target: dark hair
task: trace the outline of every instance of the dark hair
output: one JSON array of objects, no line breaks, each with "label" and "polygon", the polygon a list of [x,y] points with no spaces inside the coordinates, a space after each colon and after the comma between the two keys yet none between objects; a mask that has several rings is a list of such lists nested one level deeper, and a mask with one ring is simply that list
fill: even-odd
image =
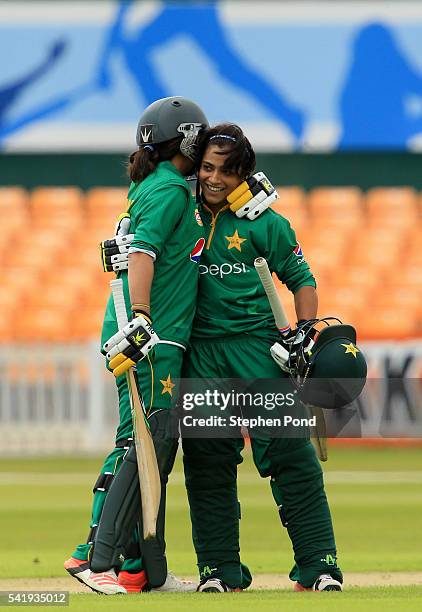
[{"label": "dark hair", "polygon": [[160,143],[152,145],[143,145],[129,156],[128,167],[128,175],[132,181],[137,183],[142,181],[150,174],[155,171],[159,162],[164,161],[171,160],[176,154],[180,152],[180,144],[184,136],[181,135],[173,139]]},{"label": "dark hair", "polygon": [[256,160],[255,153],[250,142],[244,134],[241,128],[235,124],[227,123],[223,123],[204,130],[200,135],[198,151],[198,166],[199,166],[208,146],[217,145],[221,150],[221,155],[228,155],[223,167],[224,170],[234,171],[243,179],[247,178],[252,173],[255,168]]}]

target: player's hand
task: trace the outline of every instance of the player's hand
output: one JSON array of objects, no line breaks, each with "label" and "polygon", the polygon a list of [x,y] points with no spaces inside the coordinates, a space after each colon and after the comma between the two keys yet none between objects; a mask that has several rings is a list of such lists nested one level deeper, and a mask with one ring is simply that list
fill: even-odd
[{"label": "player's hand", "polygon": [[115,229],[115,235],[112,239],[106,240],[100,243],[101,261],[104,272],[116,272],[128,269],[128,259],[129,249],[135,235],[129,233],[131,220],[128,212],[119,216]]},{"label": "player's hand", "polygon": [[277,341],[270,347],[270,353],[274,360],[284,372],[294,374],[297,368],[297,362],[299,351],[303,351],[305,355],[312,349],[318,332],[312,325],[312,321],[302,320],[298,322],[296,328],[285,333],[281,333]]},{"label": "player's hand", "polygon": [[153,328],[148,314],[144,312],[134,312],[132,320],[123,328],[115,334],[104,344],[103,349],[109,362],[110,369],[116,377],[122,375],[148,354],[159,341],[159,339]]},{"label": "player's hand", "polygon": [[259,216],[279,197],[274,187],[267,177],[263,172],[258,172],[247,179],[242,183],[226,198],[229,203],[231,211],[235,213],[237,217],[242,217],[246,216],[249,220],[254,220]]}]

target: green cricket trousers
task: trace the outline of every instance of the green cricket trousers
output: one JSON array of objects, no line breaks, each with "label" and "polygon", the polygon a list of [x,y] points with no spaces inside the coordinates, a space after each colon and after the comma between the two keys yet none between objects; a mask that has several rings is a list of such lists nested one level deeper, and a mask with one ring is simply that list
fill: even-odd
[{"label": "green cricket trousers", "polygon": [[[153,414],[148,418],[153,435],[162,483],[162,507],[160,513],[163,522],[161,526],[163,555],[165,551],[164,532],[165,500],[165,486],[174,463],[178,445],[178,439],[170,429],[170,415],[175,404],[177,389],[176,381],[180,379],[183,355],[183,349],[173,345],[159,344],[155,348],[153,357],[148,356],[137,364],[138,383],[147,412]],[[131,410],[128,386],[125,375],[116,379],[119,402],[119,423],[116,436],[115,447],[105,460],[93,492],[94,496],[92,509],[91,528],[87,543],[78,545],[72,556],[83,560],[88,558],[94,534],[93,532],[99,523],[107,493],[112,481],[119,471],[133,435]],[[131,554],[124,562],[121,568],[127,571],[136,572],[142,569],[142,560],[137,554]],[[137,548],[132,545],[132,551]]]},{"label": "green cricket trousers", "polygon": [[[307,587],[311,587],[320,574],[328,573],[342,582],[342,575],[336,560],[337,556],[331,516],[324,488],[322,469],[308,435],[301,437],[251,437],[253,460],[261,476],[270,478],[271,490],[280,515],[281,522],[287,530],[293,546],[295,564],[289,577]],[[207,438],[183,437],[184,469],[192,523],[193,540],[196,552],[200,578],[218,577],[231,587],[246,587],[245,577],[239,555],[239,530],[240,508],[237,492],[237,465],[242,462],[241,453],[244,445],[243,438]],[[280,379],[283,373],[271,357],[269,349],[274,339],[273,333],[265,337],[249,334],[243,334],[224,338],[193,340],[184,361],[183,377],[193,379],[205,378]]]}]

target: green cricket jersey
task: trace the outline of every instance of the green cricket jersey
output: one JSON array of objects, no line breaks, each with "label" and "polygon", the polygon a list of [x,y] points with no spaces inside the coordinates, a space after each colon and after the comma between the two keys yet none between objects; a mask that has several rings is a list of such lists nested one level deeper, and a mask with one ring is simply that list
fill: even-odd
[{"label": "green cricket jersey", "polygon": [[[134,233],[134,239],[130,247],[150,253],[155,259],[154,266],[154,276],[151,291],[151,314],[154,328],[160,339],[181,343],[185,346],[190,335],[195,309],[199,273],[198,268],[199,257],[205,243],[204,236],[204,227],[189,187],[181,173],[169,162],[161,162],[155,171],[140,183],[131,183],[128,194],[128,210],[131,221],[130,233]],[[103,343],[117,331],[117,326],[113,301],[111,296],[107,305],[102,335]],[[123,280],[127,310],[130,315],[130,304],[127,270],[120,274]]]},{"label": "green cricket jersey", "polygon": [[201,215],[205,225],[207,242],[202,254],[199,268],[200,276],[197,310],[193,327],[192,338],[219,337],[243,333],[265,328],[274,330],[274,320],[268,300],[254,266],[255,258],[261,256],[265,258],[271,271],[294,293],[305,285],[316,286],[315,280],[304,258],[294,232],[287,219],[270,209],[253,221],[237,217],[226,207],[213,216],[207,207],[201,206]]}]

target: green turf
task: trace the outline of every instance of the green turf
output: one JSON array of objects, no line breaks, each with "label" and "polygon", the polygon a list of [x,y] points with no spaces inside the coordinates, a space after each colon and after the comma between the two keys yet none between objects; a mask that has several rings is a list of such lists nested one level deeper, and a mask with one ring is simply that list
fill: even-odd
[{"label": "green turf", "polygon": [[188,609],[192,612],[243,612],[249,604],[260,611],[271,610],[279,610],[283,612],[310,611],[317,612],[322,611],[327,612],[342,610],[340,612],[405,610],[409,612],[419,610],[422,594],[422,586],[415,587],[368,588],[354,589],[341,593],[316,594],[312,593],[295,593],[284,591],[254,591],[230,594],[135,595],[117,599],[91,595],[71,595],[69,608],[73,611],[84,611],[88,609],[92,612],[103,610],[144,610],[148,612],[184,612]]},{"label": "green turf", "polygon": [[[422,487],[418,478],[422,469],[422,452],[417,449],[336,449],[330,450],[330,460],[326,465],[328,494],[334,519],[340,563],[345,572],[420,570],[420,552],[422,548],[422,536],[420,528],[420,509],[422,505]],[[49,459],[0,460],[0,503],[1,539],[0,578],[63,576],[62,563],[77,543],[83,542],[87,535],[90,511],[91,489],[101,463],[100,459],[53,458]],[[287,574],[292,564],[290,543],[285,530],[281,527],[267,482],[259,478],[253,467],[249,453],[245,451],[245,462],[240,468],[239,489],[242,506],[241,536],[242,540],[242,557],[255,573],[273,573]],[[195,575],[195,561],[190,534],[189,520],[180,459],[171,478],[168,497],[167,534],[169,566],[180,575]],[[405,597],[406,591],[396,590],[393,597]],[[410,477],[410,481],[400,483],[400,473]],[[376,479],[379,472],[387,472],[378,484]],[[381,592],[377,591],[374,597],[381,598]],[[396,474],[389,483],[390,473]]]}]

